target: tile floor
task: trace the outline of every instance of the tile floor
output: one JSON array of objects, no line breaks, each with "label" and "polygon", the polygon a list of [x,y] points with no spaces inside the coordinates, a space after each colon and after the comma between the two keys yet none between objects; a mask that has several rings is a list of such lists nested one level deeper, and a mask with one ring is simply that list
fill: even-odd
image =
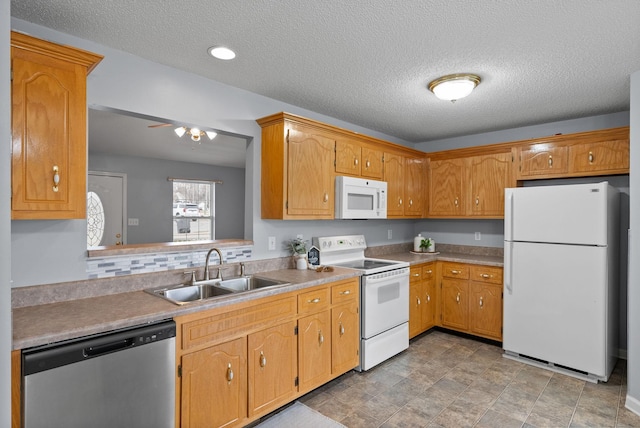
[{"label": "tile floor", "polygon": [[440,331],[431,331],[412,340],[408,350],[365,373],[350,372],[301,398],[301,402],[350,428],[363,427],[614,427],[640,427],[640,417],[624,408],[626,389],[626,361],[620,360],[608,383],[595,384],[503,358],[500,347]]}]

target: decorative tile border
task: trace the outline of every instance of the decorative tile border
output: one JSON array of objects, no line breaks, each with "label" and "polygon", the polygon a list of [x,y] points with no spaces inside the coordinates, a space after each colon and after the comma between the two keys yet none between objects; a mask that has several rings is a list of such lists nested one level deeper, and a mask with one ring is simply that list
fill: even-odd
[{"label": "decorative tile border", "polygon": [[[151,253],[126,256],[116,256],[87,259],[87,273],[89,279],[104,278],[125,275],[156,272],[179,269],[185,269],[203,266],[208,249],[199,251]],[[252,253],[252,246],[245,246],[241,247],[226,247],[220,249],[225,263],[231,263],[250,260]],[[219,264],[217,253],[211,253],[210,264]]]}]

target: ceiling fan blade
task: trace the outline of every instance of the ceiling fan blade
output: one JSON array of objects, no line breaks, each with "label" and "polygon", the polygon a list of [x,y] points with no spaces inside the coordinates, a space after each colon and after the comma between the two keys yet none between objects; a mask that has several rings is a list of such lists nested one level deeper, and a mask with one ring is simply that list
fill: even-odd
[{"label": "ceiling fan blade", "polygon": [[172,124],[168,123],[165,123],[161,124],[149,125],[148,128],[155,128],[164,127],[173,126]]}]

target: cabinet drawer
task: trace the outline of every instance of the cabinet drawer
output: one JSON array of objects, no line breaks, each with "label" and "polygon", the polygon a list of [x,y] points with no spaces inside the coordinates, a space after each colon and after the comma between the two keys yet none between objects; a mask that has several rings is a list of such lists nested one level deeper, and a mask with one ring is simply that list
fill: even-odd
[{"label": "cabinet drawer", "polygon": [[259,300],[252,306],[211,315],[192,321],[187,322],[181,325],[181,332],[182,336],[181,345],[182,350],[187,350],[209,344],[216,343],[245,334],[251,329],[270,325],[275,322],[296,315],[296,296],[286,298],[261,304]]},{"label": "cabinet drawer", "polygon": [[470,276],[471,280],[475,281],[488,283],[495,284],[503,284],[503,269],[498,267],[482,266],[471,266],[470,270],[471,274]]},{"label": "cabinet drawer", "polygon": [[304,293],[298,295],[298,313],[309,313],[327,309],[330,304],[330,290],[328,286],[324,288]]},{"label": "cabinet drawer", "polygon": [[443,262],[442,267],[442,276],[444,277],[460,279],[469,279],[469,266],[461,263]]},{"label": "cabinet drawer", "polygon": [[355,300],[357,301],[358,294],[359,288],[359,281],[356,277],[354,279],[347,281],[342,282],[331,287],[331,303],[335,304]]},{"label": "cabinet drawer", "polygon": [[410,282],[412,283],[421,281],[423,276],[422,275],[422,267],[418,266],[416,267],[410,267]]},{"label": "cabinet drawer", "polygon": [[430,265],[423,266],[422,269],[422,278],[425,280],[429,280],[435,278],[436,272],[435,268],[435,264],[428,264]]}]

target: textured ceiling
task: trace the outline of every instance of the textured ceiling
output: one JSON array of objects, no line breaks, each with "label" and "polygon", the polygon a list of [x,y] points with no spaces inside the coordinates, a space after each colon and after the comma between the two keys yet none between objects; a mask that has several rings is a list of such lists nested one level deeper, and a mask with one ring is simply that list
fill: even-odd
[{"label": "textured ceiling", "polygon": [[[282,0],[278,1],[142,0],[12,0],[12,16],[181,69],[409,141],[417,142],[593,115],[629,110],[629,74],[640,69],[640,0],[558,0],[554,1],[506,0],[483,1],[439,0]],[[455,72],[473,72],[483,79],[473,95],[453,103],[438,100],[425,88],[430,80]],[[223,62],[207,57],[207,47],[224,44],[237,52],[235,61]]]}]

